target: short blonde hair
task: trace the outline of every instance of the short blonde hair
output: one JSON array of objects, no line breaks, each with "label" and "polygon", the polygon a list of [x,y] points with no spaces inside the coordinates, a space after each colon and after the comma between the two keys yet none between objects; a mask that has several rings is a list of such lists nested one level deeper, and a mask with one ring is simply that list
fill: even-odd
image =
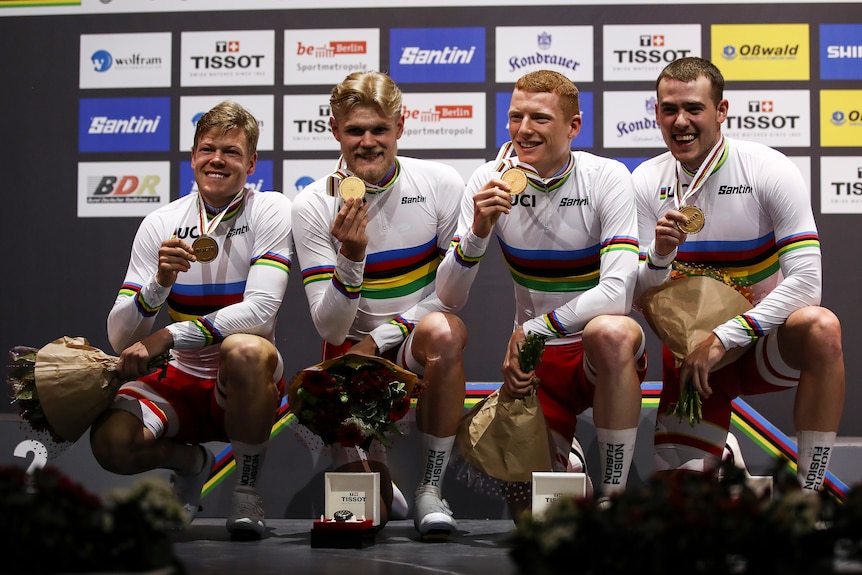
[{"label": "short blonde hair", "polygon": [[386,117],[391,118],[400,117],[402,109],[402,93],[393,80],[385,73],[373,71],[351,73],[339,84],[332,89],[330,100],[331,114],[337,118],[343,116],[356,106],[375,106],[381,110]]}]

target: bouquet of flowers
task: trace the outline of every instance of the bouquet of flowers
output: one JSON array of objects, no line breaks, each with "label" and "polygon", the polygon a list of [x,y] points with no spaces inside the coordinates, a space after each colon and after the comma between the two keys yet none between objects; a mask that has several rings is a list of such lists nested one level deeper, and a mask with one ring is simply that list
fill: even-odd
[{"label": "bouquet of flowers", "polygon": [[395,423],[409,413],[410,395],[418,380],[418,375],[401,368],[386,359],[351,352],[300,371],[293,377],[288,390],[289,408],[299,422],[316,434],[328,445],[337,443],[345,447],[360,447],[366,450],[374,438],[387,447],[392,447],[388,434],[401,434]]},{"label": "bouquet of flowers", "polygon": [[[461,468],[457,476],[465,479],[470,486],[485,493],[512,496],[516,488],[507,484],[531,482],[533,471],[552,471],[552,441],[534,384],[533,390],[522,398],[506,401],[498,389],[473,407],[461,420],[456,436],[459,448],[458,457],[454,466]],[[518,347],[519,364],[522,371],[529,372],[536,368],[544,351],[545,337],[531,332]]]},{"label": "bouquet of flowers", "polygon": [[[612,497],[610,506],[600,505],[597,499],[563,497],[553,502],[540,518],[526,516],[510,539],[511,555],[519,573],[538,575],[560,573],[559,565],[577,565],[577,573],[584,575],[634,573],[650,575],[753,575],[787,573],[831,573],[838,538],[847,535],[835,529],[847,512],[846,505],[836,505],[832,496],[823,491],[815,493],[802,491],[794,475],[786,476],[786,461],[775,460],[775,493],[757,494],[745,484],[745,472],[727,461],[715,473],[687,472],[654,475],[644,487],[632,487]],[[858,543],[862,530],[857,529],[851,540]]]},{"label": "bouquet of flowers", "polygon": [[0,521],[0,538],[4,543],[4,565],[22,573],[48,573],[154,571],[176,573],[183,572],[179,559],[175,556],[170,531],[185,526],[184,510],[167,482],[158,477],[146,477],[137,481],[127,490],[109,492],[106,504],[52,466],[35,469],[31,474],[18,467],[0,467],[0,507],[7,519]]},{"label": "bouquet of flowers", "polygon": [[[125,381],[116,373],[116,364],[119,358],[105,354],[100,350],[90,346],[85,338],[67,336],[56,340],[39,349],[17,345],[9,353],[7,380],[12,389],[13,403],[17,403],[20,416],[28,422],[34,431],[47,433],[53,441],[59,444],[76,441],[92,423],[111,403],[118,389]],[[151,368],[165,368],[171,356],[166,353],[154,359],[150,364]]]},{"label": "bouquet of flowers", "polygon": [[[641,310],[648,324],[677,360],[678,365],[698,345],[708,337],[713,329],[726,321],[751,309],[752,296],[748,288],[720,270],[704,266],[694,266],[674,262],[670,280],[659,286],[649,289],[641,299]],[[687,381],[681,391],[680,400],[670,407],[670,413],[678,416],[680,420],[687,419],[692,426],[701,421],[702,401],[692,382]],[[747,348],[731,349],[713,369],[714,371],[736,360]]]}]

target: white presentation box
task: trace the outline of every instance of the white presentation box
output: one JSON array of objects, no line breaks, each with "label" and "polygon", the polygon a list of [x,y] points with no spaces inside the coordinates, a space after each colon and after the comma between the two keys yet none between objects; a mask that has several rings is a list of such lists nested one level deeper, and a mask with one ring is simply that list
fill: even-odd
[{"label": "white presentation box", "polygon": [[540,518],[551,503],[564,496],[582,498],[586,496],[586,475],[582,473],[542,472],[532,472],[532,514],[534,518]]},{"label": "white presentation box", "polygon": [[336,511],[346,510],[352,512],[356,519],[364,518],[371,521],[374,526],[380,525],[380,472],[355,473],[349,472],[325,472],[325,513],[326,519],[333,519]]}]

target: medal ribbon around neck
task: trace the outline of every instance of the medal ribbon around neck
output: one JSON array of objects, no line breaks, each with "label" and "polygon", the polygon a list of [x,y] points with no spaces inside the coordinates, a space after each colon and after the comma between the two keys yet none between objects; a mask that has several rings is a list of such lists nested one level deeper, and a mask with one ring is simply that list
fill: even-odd
[{"label": "medal ribbon around neck", "polygon": [[[349,170],[342,156],[338,160],[336,171],[331,174],[327,181],[327,194],[331,196],[339,196],[339,183],[349,176],[358,177]],[[371,193],[378,193],[389,189],[395,182],[400,174],[401,169],[400,164],[396,158],[394,166],[381,182],[374,184],[369,183],[363,179],[367,191]]]},{"label": "medal ribbon around neck", "polygon": [[517,161],[513,157],[515,149],[513,143],[510,141],[504,144],[500,149],[495,160],[497,162],[496,171],[502,172],[510,168],[516,167],[523,171],[533,187],[541,191],[549,192],[553,191],[562,185],[572,173],[575,163],[570,152],[567,164],[563,169],[553,176],[549,178],[542,178],[535,169],[531,165]]},{"label": "medal ribbon around neck", "polygon": [[692,196],[700,190],[714,170],[724,157],[727,149],[726,142],[722,134],[722,136],[718,143],[714,146],[710,152],[707,160],[702,163],[684,194],[682,192],[681,177],[681,173],[684,169],[681,162],[677,160],[676,167],[676,191],[675,202],[677,210],[686,205],[686,200]]},{"label": "medal ribbon around neck", "polygon": [[224,216],[228,213],[242,201],[245,193],[245,188],[242,188],[224,209],[218,212],[211,220],[207,221],[207,210],[201,194],[198,194],[198,200],[200,227],[201,237],[208,236],[218,225],[222,220]]}]

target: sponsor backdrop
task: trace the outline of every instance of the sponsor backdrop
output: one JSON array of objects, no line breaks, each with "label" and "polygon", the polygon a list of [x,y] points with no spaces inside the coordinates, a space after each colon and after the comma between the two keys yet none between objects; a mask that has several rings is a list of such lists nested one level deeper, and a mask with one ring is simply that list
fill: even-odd
[{"label": "sponsor backdrop", "polygon": [[[507,139],[506,112],[513,81],[523,73],[540,68],[555,69],[572,79],[581,89],[585,128],[573,146],[621,160],[630,168],[664,149],[653,111],[655,76],[668,61],[693,54],[713,59],[726,75],[730,110],[725,133],[775,146],[793,158],[809,182],[824,253],[824,303],[842,318],[847,355],[848,399],[841,435],[862,436],[862,419],[852,416],[862,403],[859,296],[862,273],[851,257],[859,238],[862,204],[862,12],[858,3],[687,3],[685,9],[664,2],[609,5],[551,2],[525,9],[510,2],[471,2],[402,8],[391,2],[248,2],[241,11],[231,2],[66,1],[54,3],[0,1],[0,44],[3,48],[3,165],[8,181],[0,315],[0,350],[19,344],[40,346],[61,335],[81,335],[108,351],[104,322],[123,277],[133,236],[142,216],[195,188],[188,160],[195,122],[212,105],[229,97],[248,107],[261,122],[260,162],[248,185],[292,197],[310,182],[331,172],[339,151],[328,129],[328,91],[349,72],[371,68],[389,71],[403,89],[406,120],[400,153],[451,162],[465,179]],[[496,250],[481,271],[463,316],[471,332],[466,365],[469,381],[498,381],[503,348],[512,326],[512,287]],[[320,344],[310,321],[298,271],[295,265],[276,333],[290,373],[319,360]],[[792,434],[792,392],[748,400],[785,432]],[[650,380],[660,379],[658,344],[650,335]]]}]

